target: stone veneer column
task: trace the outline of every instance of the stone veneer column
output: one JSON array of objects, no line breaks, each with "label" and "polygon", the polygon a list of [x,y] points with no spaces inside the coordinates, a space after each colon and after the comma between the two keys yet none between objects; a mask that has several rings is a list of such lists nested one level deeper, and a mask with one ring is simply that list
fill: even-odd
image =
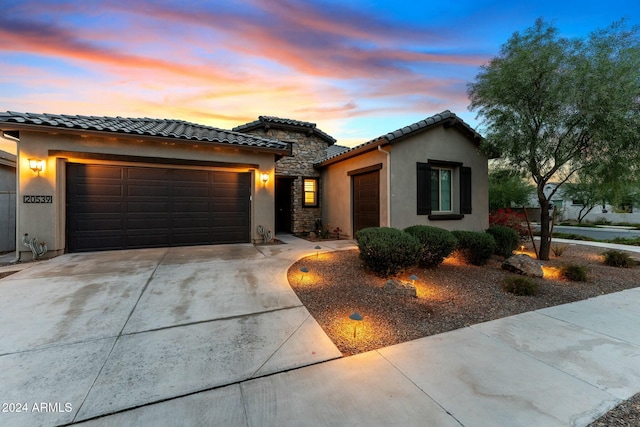
[{"label": "stone veneer column", "polygon": [[313,163],[324,157],[328,143],[313,135],[308,135],[306,130],[297,131],[271,128],[267,129],[257,129],[247,133],[291,143],[292,147],[292,156],[284,157],[276,162],[274,175],[294,178],[292,184],[291,206],[292,212],[292,232],[297,233],[314,231],[316,220],[322,218],[322,199],[321,194],[322,182],[319,180],[318,193],[319,203],[317,208],[304,208],[302,204],[303,198],[303,178],[320,178],[321,174],[313,168]]}]

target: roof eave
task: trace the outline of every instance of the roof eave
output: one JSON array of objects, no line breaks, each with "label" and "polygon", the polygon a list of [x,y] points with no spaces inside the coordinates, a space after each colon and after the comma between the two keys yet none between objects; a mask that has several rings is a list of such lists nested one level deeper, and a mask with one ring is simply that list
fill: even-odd
[{"label": "roof eave", "polygon": [[65,134],[69,133],[81,135],[94,136],[132,140],[139,140],[178,143],[184,145],[202,145],[210,147],[219,147],[229,149],[235,149],[258,152],[265,152],[280,155],[290,155],[290,148],[278,148],[254,146],[214,141],[195,139],[157,136],[123,132],[105,131],[54,126],[24,123],[8,122],[0,122],[0,130],[7,132],[14,131],[25,131],[43,132],[53,134]]},{"label": "roof eave", "polygon": [[372,141],[352,150],[342,153],[318,163],[314,164],[314,169],[320,169],[329,165],[340,162],[367,152],[371,151],[376,150],[378,146],[388,145],[390,143],[386,137],[381,137],[376,140]]}]

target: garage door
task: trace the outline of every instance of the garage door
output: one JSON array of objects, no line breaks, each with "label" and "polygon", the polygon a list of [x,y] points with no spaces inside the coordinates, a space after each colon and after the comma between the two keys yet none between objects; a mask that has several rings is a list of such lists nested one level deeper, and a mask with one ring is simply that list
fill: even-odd
[{"label": "garage door", "polygon": [[354,233],[363,228],[370,227],[376,227],[380,225],[379,179],[379,171],[365,173],[352,176],[353,202],[353,215]]},{"label": "garage door", "polygon": [[157,168],[125,166],[91,165],[68,163],[67,168],[67,249],[70,252],[193,245],[250,242],[250,173]]}]

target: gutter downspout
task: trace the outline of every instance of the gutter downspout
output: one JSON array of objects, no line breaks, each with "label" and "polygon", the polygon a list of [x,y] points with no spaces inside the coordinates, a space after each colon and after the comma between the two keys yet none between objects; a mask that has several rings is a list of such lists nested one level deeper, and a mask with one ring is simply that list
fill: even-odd
[{"label": "gutter downspout", "polygon": [[387,164],[386,171],[386,177],[387,199],[386,207],[387,215],[387,227],[391,227],[391,188],[390,159],[390,152],[382,149],[381,145],[377,146],[378,151],[386,154],[387,159],[386,166]]},{"label": "gutter downspout", "polygon": [[16,231],[15,234],[15,259],[10,263],[13,264],[21,262],[21,255],[20,248],[18,242],[19,241],[18,234],[19,226],[18,228],[19,215],[18,211],[19,207],[18,199],[20,180],[19,181],[20,171],[20,165],[19,146],[18,146],[20,139],[8,134],[6,134],[4,130],[1,133],[2,138],[11,141],[15,142],[16,146],[16,197],[15,220]]}]

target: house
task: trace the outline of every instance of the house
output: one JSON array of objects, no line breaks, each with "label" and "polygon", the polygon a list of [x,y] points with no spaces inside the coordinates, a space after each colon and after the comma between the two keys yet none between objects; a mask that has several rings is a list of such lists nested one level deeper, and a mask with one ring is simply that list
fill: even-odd
[{"label": "house", "polygon": [[335,140],[312,123],[269,116],[227,130],[176,120],[0,112],[0,131],[17,144],[17,236],[36,236],[48,246],[50,256],[68,252],[263,241],[258,229],[299,233],[313,230],[318,220],[339,228],[349,237],[365,226],[390,226],[400,228],[416,224],[429,224],[451,229],[483,230],[488,227],[487,157],[479,151],[481,136],[451,112],[444,112],[351,149],[335,144]]},{"label": "house", "polygon": [[462,120],[448,110],[426,119],[389,133],[317,163],[315,167],[322,172],[323,186],[323,218],[333,227],[339,227],[351,236],[364,227],[384,226],[402,229],[417,224],[430,225],[452,230],[459,229],[482,231],[488,228],[488,157],[480,151],[481,136]]},{"label": "house", "polygon": [[16,231],[15,227],[16,221],[15,215],[16,209],[16,156],[7,152],[0,150],[0,253],[8,252],[15,250],[15,241]]},{"label": "house", "polygon": [[[547,197],[555,190],[551,203],[556,211],[556,221],[580,221],[590,223],[596,222],[623,223],[640,223],[640,210],[634,206],[632,201],[624,205],[615,205],[608,202],[593,204],[585,204],[583,200],[576,200],[572,199],[565,194],[564,187],[555,182],[549,182],[544,188],[544,192]],[[529,206],[539,207],[539,201],[532,195],[529,202]]]}]

